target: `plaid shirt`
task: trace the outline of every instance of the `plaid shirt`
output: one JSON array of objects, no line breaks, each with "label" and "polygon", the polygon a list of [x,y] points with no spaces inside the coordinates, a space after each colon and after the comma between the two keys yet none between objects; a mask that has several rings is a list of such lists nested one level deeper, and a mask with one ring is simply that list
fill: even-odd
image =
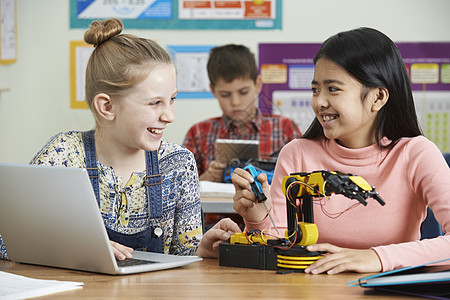
[{"label": "plaid shirt", "polygon": [[246,128],[245,132],[240,132],[231,119],[225,116],[213,118],[197,123],[190,128],[183,143],[185,147],[192,151],[196,159],[199,175],[206,171],[209,162],[215,160],[215,139],[231,139],[254,140],[259,140],[259,146],[260,158],[265,159],[276,157],[280,149],[291,140],[302,137],[300,131],[294,121],[288,118],[279,115],[261,114],[258,112],[256,116],[252,121],[245,124]]}]

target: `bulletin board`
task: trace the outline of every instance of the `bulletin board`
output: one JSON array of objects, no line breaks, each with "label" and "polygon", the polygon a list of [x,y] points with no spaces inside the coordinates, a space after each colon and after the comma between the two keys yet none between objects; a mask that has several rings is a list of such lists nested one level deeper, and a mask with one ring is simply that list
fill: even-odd
[{"label": "bulletin board", "polygon": [[10,64],[16,62],[17,58],[17,32],[16,9],[16,0],[0,0],[0,60],[0,64]]},{"label": "bulletin board", "polygon": [[442,152],[450,152],[450,43],[429,43],[397,43],[409,74],[414,97],[416,110],[423,129],[426,136],[436,144],[440,148]]},{"label": "bulletin board", "polygon": [[70,107],[74,109],[87,109],[88,107],[87,103],[85,100],[85,81],[86,67],[90,56],[94,48],[92,45],[89,45],[82,41],[70,41],[70,95],[71,93]]},{"label": "bulletin board", "polygon": [[282,29],[282,0],[212,0],[206,1],[200,0],[152,0],[128,1],[82,0],[70,0],[70,28],[88,28],[93,20],[115,17],[121,19],[124,23],[125,28],[150,29],[177,30],[191,29],[196,30],[259,30]]},{"label": "bulletin board", "polygon": [[[260,109],[264,112],[283,115],[293,119],[298,125],[301,131],[304,133],[315,116],[311,106],[311,82],[313,78],[314,70],[313,58],[319,49],[321,44],[277,44],[261,43],[259,47],[259,66],[264,85],[259,100]],[[431,140],[444,152],[450,152],[450,43],[438,43],[426,42],[424,43],[396,43],[402,55],[410,78],[417,114],[425,135]]]},{"label": "bulletin board", "polygon": [[259,57],[259,64],[260,72],[263,83],[263,88],[259,98],[259,108],[264,113],[270,113],[282,115],[290,118],[296,122],[301,132],[305,132],[311,122],[315,116],[311,106],[311,82],[313,78],[314,70],[313,58],[319,49],[321,44],[301,43],[280,43],[274,44],[262,43],[258,45]]}]

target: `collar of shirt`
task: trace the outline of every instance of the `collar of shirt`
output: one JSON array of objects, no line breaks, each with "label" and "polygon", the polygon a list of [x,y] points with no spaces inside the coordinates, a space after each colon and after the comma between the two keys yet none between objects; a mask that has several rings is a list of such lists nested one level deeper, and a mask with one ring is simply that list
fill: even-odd
[{"label": "collar of shirt", "polygon": [[[250,121],[245,124],[247,129],[257,132],[261,127],[262,120],[262,116],[258,108],[254,117],[251,121]],[[223,116],[223,122],[224,128],[228,128],[230,130],[236,131],[237,127],[232,119],[224,115]]]}]

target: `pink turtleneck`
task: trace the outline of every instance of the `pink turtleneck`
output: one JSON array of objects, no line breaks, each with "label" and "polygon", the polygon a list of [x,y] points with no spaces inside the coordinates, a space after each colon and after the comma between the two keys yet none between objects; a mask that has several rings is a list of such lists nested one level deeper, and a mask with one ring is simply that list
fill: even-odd
[{"label": "pink turtleneck", "polygon": [[[286,201],[281,188],[282,177],[295,172],[310,172],[320,170],[340,171],[361,176],[371,185],[375,187],[387,205],[382,206],[373,199],[368,199],[368,206],[358,205],[336,218],[326,216],[316,200],[314,207],[314,218],[319,230],[319,243],[329,243],[342,247],[358,249],[374,249],[380,257],[384,271],[431,262],[450,257],[450,171],[439,149],[424,136],[410,138],[403,138],[390,150],[381,151],[374,145],[359,149],[351,149],[340,146],[336,141],[327,139],[315,140],[299,139],[291,141],[282,150],[279,156],[271,188],[271,195],[273,203],[271,214],[278,228],[286,228],[287,219],[286,212]],[[420,225],[426,216],[426,206],[430,206],[447,235],[433,239],[420,241]],[[323,207],[329,215],[342,212],[359,202],[338,195],[332,195]],[[271,228],[271,220],[267,217],[259,223],[246,223],[246,230]]]}]

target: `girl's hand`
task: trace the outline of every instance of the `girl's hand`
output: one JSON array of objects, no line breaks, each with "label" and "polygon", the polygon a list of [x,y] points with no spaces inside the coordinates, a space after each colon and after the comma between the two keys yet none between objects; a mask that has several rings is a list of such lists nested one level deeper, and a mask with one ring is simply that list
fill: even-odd
[{"label": "girl's hand", "polygon": [[[255,195],[252,190],[250,183],[254,181],[254,180],[251,174],[245,170],[236,167],[231,179],[235,188],[235,194],[233,197],[234,202],[233,207],[237,213],[243,217],[246,221],[253,222],[260,222],[268,215],[262,203],[258,203]],[[263,192],[267,198],[265,202],[268,209],[270,210],[272,205],[267,177],[266,173],[262,173],[258,175],[257,179],[262,185]]]},{"label": "girl's hand", "polygon": [[196,254],[201,257],[209,257],[218,258],[219,254],[219,244],[223,242],[228,240],[232,234],[237,233],[241,231],[238,225],[233,221],[229,218],[224,218],[226,219],[222,219],[217,223],[209,230],[204,234],[199,246]]},{"label": "girl's hand", "polygon": [[129,247],[122,245],[116,242],[110,240],[110,243],[112,247],[115,258],[119,260],[124,260],[128,258],[132,258],[132,255],[133,249]]},{"label": "girl's hand", "polygon": [[382,268],[381,262],[378,256],[374,250],[368,249],[361,250],[344,248],[339,247],[326,243],[320,244],[311,245],[306,248],[310,251],[324,251],[328,253],[324,255],[324,257],[320,259],[305,269],[305,273],[318,274],[326,272],[328,274],[337,274],[343,272],[350,271],[363,273],[372,272],[380,272]]}]

